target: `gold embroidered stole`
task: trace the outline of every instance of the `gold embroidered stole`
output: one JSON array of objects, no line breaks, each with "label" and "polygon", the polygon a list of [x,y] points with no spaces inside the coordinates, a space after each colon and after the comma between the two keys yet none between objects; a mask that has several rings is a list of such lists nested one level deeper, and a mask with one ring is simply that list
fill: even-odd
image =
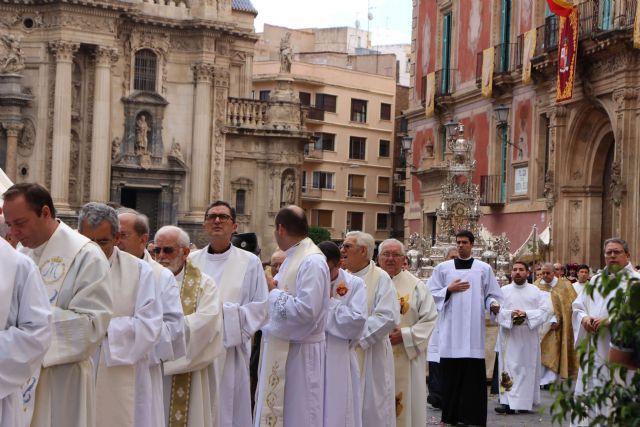
[{"label": "gold embroidered stole", "polygon": [[[192,373],[189,372],[185,373],[172,375],[171,398],[169,416],[169,427],[186,427],[188,423],[190,392]],[[196,311],[198,295],[202,276],[200,269],[195,267],[188,258],[185,265],[185,272],[180,294],[184,317],[192,314]]]},{"label": "gold embroidered stole", "polygon": [[[375,296],[378,288],[381,271],[381,269],[375,265],[374,261],[370,261],[369,269],[365,276],[362,278],[366,285],[367,291],[367,297],[368,313],[369,317],[373,313]],[[365,354],[363,349],[359,346],[356,346],[355,349],[361,377],[364,378],[365,373],[364,358]]]},{"label": "gold embroidered stole", "polygon": [[[260,415],[260,427],[282,427],[284,414],[284,395],[286,376],[286,365],[289,349],[289,341],[269,334],[267,338],[267,345],[261,363],[264,363],[264,371],[260,371],[266,373],[268,380],[261,378],[261,391],[262,407]],[[299,243],[292,258],[288,262],[282,279],[278,284],[278,288],[294,296],[296,295],[296,277],[302,261],[311,254],[323,254],[310,238],[306,238]]]},{"label": "gold embroidered stole", "polygon": [[[96,427],[132,426],[135,421],[135,405],[136,367],[132,365],[123,365],[108,367],[105,361],[105,349],[103,344],[100,349],[96,378],[96,404]],[[112,294],[118,297],[113,299],[112,307],[113,317],[132,317],[135,313],[136,296],[139,284],[139,260],[133,256],[114,247],[115,254],[109,273],[109,282]],[[104,341],[109,339],[105,336]]]},{"label": "gold embroidered stole", "polygon": [[[393,348],[395,371],[395,382],[396,422],[398,426],[404,426],[407,412],[405,409],[411,409],[404,400],[409,397],[409,392],[411,385],[410,370],[411,372],[411,362],[408,357],[403,344],[396,344]],[[409,327],[415,324],[417,319],[410,310],[410,301],[419,280],[409,272],[403,271],[392,278],[396,292],[400,307],[400,322],[399,327]]]}]

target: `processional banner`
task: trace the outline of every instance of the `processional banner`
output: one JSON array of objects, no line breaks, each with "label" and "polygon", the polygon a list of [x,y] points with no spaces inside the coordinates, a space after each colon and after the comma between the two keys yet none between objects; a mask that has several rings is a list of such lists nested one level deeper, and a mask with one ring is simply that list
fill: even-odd
[{"label": "processional banner", "polygon": [[433,116],[435,112],[435,72],[427,73],[425,93],[426,97],[425,102],[425,114],[428,119]]},{"label": "processional banner", "polygon": [[482,83],[481,92],[484,97],[491,97],[492,93],[492,82],[494,67],[495,47],[490,47],[483,50],[482,61]]},{"label": "processional banner", "polygon": [[574,8],[568,17],[560,16],[559,23],[558,64],[556,86],[556,102],[560,102],[568,100],[572,98],[577,55],[578,33],[578,8]]},{"label": "processional banner", "polygon": [[532,69],[531,60],[535,54],[536,44],[536,38],[537,34],[536,27],[524,33],[523,63],[522,72],[522,81],[525,85],[531,81],[531,71]]}]

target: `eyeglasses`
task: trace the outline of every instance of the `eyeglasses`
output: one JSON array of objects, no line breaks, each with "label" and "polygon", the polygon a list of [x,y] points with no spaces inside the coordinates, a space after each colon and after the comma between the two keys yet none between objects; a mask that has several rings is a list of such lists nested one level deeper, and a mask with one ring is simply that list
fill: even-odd
[{"label": "eyeglasses", "polygon": [[163,252],[168,255],[170,255],[178,248],[176,248],[172,246],[158,247],[158,246],[153,249],[154,254],[158,255],[162,252]]},{"label": "eyeglasses", "polygon": [[343,249],[348,250],[354,247],[354,245],[347,243],[345,243],[340,246],[340,249]]},{"label": "eyeglasses", "polygon": [[214,221],[217,219],[221,222],[225,222],[233,218],[229,215],[221,213],[210,213],[205,215],[205,219],[207,220]]},{"label": "eyeglasses", "polygon": [[404,257],[404,255],[399,253],[382,252],[380,255],[386,258],[399,258]]},{"label": "eyeglasses", "polygon": [[605,256],[617,256],[624,253],[624,251],[616,250],[610,250],[605,252]]}]

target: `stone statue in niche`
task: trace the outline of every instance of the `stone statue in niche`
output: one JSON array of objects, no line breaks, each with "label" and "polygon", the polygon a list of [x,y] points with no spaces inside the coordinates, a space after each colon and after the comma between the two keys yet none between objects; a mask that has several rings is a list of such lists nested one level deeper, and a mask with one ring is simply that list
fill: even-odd
[{"label": "stone statue in niche", "polygon": [[11,34],[5,34],[0,37],[0,74],[11,74],[21,72],[24,68],[24,59],[23,54],[19,45],[19,39],[15,36]]},{"label": "stone statue in niche", "polygon": [[173,138],[172,144],[168,157],[172,158],[176,160],[181,164],[185,164],[183,156],[181,149],[181,143],[177,142],[175,138]]},{"label": "stone statue in niche", "polygon": [[136,128],[135,151],[136,155],[141,155],[148,154],[148,133],[150,129],[149,124],[148,124],[144,115],[139,115],[136,121]]},{"label": "stone statue in niche", "polygon": [[119,137],[115,137],[112,142],[112,154],[111,152],[112,161],[116,163],[120,160],[121,156],[121,140]]},{"label": "stone statue in niche", "polygon": [[282,195],[281,199],[282,201],[282,205],[286,205],[295,204],[295,194],[296,190],[295,185],[295,177],[291,174],[287,174],[283,181],[282,188]]},{"label": "stone statue in niche", "polygon": [[292,57],[293,57],[292,52],[291,42],[290,41],[291,33],[287,32],[281,40],[280,45],[280,73],[291,73]]}]

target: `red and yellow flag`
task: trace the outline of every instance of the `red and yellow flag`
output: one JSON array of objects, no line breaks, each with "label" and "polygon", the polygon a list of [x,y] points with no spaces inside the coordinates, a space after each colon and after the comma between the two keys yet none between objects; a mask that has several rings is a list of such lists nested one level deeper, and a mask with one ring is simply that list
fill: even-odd
[{"label": "red and yellow flag", "polygon": [[561,16],[559,20],[558,66],[557,73],[556,102],[568,100],[572,98],[578,43],[578,12],[577,8],[573,8],[571,14],[567,17]]},{"label": "red and yellow flag", "polygon": [[566,0],[546,0],[549,7],[550,11],[556,15],[563,17],[568,17],[574,9],[574,5],[570,1]]}]

